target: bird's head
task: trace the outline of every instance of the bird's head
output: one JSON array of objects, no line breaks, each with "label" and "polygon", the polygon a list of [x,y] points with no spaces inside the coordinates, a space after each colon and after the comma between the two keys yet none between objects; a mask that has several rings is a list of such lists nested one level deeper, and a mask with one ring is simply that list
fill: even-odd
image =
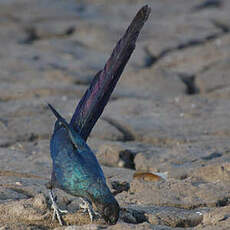
[{"label": "bird's head", "polygon": [[102,217],[106,222],[108,224],[113,225],[117,222],[119,217],[120,207],[118,203],[114,197],[111,197],[110,200],[110,202],[102,202],[104,201],[99,202],[94,200],[94,202],[93,204],[97,211]]},{"label": "bird's head", "polygon": [[120,207],[117,201],[115,199],[115,202],[109,204],[103,207],[102,213],[101,214],[104,219],[108,224],[112,225],[116,224],[117,221],[119,217]]}]

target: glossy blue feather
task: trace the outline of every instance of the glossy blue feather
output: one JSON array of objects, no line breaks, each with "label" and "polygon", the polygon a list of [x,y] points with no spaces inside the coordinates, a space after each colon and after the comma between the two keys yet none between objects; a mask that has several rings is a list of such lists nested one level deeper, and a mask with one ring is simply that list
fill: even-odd
[{"label": "glossy blue feather", "polygon": [[107,185],[103,172],[94,154],[86,143],[88,137],[96,122],[102,113],[120,77],[122,72],[132,53],[135,48],[135,43],[142,28],[150,13],[150,8],[146,5],[140,9],[128,28],[124,35],[119,41],[113,51],[111,56],[108,60],[103,69],[97,73],[88,89],[79,103],[72,117],[70,124],[50,105],[49,106],[57,119],[51,141],[50,146],[50,150],[53,163],[53,168],[51,180],[51,189],[56,186],[73,195],[85,198],[96,206],[98,211],[108,224],[115,224],[119,216],[120,207]]},{"label": "glossy blue feather", "polygon": [[[88,198],[89,195],[97,197],[98,191],[91,191],[94,193],[90,194],[90,192],[92,187],[97,187],[101,192],[108,191],[108,195],[111,194],[107,188],[105,177],[103,172],[98,162],[96,157],[89,147],[86,143],[78,134],[53,107],[49,105],[50,108],[57,118],[58,119],[56,123],[54,133],[52,138],[50,147],[53,164],[54,172],[54,176],[56,179],[56,183],[59,187],[73,195]],[[100,183],[100,187],[96,186]]]}]

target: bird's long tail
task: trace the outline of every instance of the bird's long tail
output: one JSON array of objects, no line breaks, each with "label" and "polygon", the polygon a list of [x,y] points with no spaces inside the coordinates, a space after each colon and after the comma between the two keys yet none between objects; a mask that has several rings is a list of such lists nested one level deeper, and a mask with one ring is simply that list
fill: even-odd
[{"label": "bird's long tail", "polygon": [[128,28],[123,36],[119,41],[113,51],[110,57],[107,61],[103,69],[97,73],[78,105],[75,111],[71,120],[70,124],[80,135],[83,139],[87,140],[90,133],[96,122],[102,113],[109,99],[111,94],[115,87],[123,71],[125,66],[129,59],[132,53],[135,48],[135,44],[141,29],[148,18],[151,10],[147,5],[140,9],[136,15]]}]

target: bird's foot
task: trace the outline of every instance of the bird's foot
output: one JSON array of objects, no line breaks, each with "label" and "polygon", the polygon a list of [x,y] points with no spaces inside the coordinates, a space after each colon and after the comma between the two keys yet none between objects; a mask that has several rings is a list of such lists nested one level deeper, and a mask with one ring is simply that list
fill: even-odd
[{"label": "bird's foot", "polygon": [[82,202],[80,205],[81,209],[82,208],[84,212],[88,212],[91,222],[92,222],[95,216],[100,215],[100,214],[94,211],[92,205],[86,200],[82,198],[80,198]]},{"label": "bird's foot", "polygon": [[63,225],[62,219],[61,218],[60,213],[68,213],[68,212],[67,210],[63,210],[59,209],[55,201],[55,199],[51,190],[49,192],[50,198],[52,202],[52,204],[51,208],[54,209],[52,218],[52,222],[55,218],[56,216],[58,220],[60,225]]}]

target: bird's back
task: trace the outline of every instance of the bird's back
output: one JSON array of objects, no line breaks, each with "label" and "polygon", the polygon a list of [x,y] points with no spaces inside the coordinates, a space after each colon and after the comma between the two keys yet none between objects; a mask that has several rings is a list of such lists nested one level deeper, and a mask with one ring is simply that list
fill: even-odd
[{"label": "bird's back", "polygon": [[51,140],[51,154],[53,161],[53,171],[55,178],[55,182],[58,187],[73,195],[78,196],[87,197],[88,192],[95,183],[106,184],[104,175],[102,170],[94,154],[85,142],[82,139],[82,144],[79,148],[75,148],[68,135],[67,130],[63,127],[58,128],[60,129],[55,130]]}]

